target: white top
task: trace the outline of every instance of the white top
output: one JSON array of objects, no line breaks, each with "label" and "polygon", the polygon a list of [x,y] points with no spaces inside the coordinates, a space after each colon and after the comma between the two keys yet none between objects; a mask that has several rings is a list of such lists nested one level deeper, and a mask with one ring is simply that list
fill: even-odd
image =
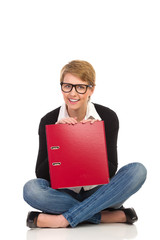
[{"label": "white top", "polygon": [[[98,120],[102,120],[101,119],[97,112],[93,103],[89,102],[88,101],[86,116],[85,115],[85,120],[86,120],[91,117]],[[66,107],[66,104],[65,103],[61,106],[57,122],[63,118],[65,118],[69,117]],[[71,190],[72,190],[77,193],[79,193],[82,187],[70,187],[72,188],[67,188]],[[83,187],[85,191],[89,190],[97,186],[98,185],[92,185],[90,186],[85,186]]]}]

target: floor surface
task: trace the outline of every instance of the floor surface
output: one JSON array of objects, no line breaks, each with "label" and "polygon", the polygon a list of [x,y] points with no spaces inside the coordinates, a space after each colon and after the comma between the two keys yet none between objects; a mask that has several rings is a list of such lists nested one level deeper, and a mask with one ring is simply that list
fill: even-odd
[{"label": "floor surface", "polygon": [[90,239],[95,240],[99,239],[100,240],[106,239],[113,240],[134,239],[141,239],[141,240],[150,235],[146,230],[146,229],[141,227],[140,224],[135,225],[117,224],[101,224],[99,225],[81,225],[73,229],[74,228],[60,229],[38,229],[30,230],[26,231],[26,240],[57,240],[86,240]]},{"label": "floor surface", "polygon": [[72,228],[64,229],[45,229],[29,230],[27,231],[26,240],[31,240],[35,239],[42,240],[42,239],[49,240],[54,239],[54,240],[58,239],[63,240],[70,240],[74,239],[79,240],[84,239],[82,240],[93,239],[107,239],[112,240],[112,239],[116,240],[129,239],[135,238],[137,235],[137,230],[136,226],[131,226],[119,224],[102,224],[100,225],[82,225],[73,229]]}]

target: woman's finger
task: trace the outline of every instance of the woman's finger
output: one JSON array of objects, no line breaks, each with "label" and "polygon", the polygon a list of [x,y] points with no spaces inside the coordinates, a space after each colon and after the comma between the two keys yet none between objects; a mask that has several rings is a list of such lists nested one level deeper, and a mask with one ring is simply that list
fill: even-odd
[{"label": "woman's finger", "polygon": [[84,124],[88,122],[90,122],[92,124],[95,122],[100,121],[97,119],[88,119],[86,120],[84,119],[80,122]]},{"label": "woman's finger", "polygon": [[64,118],[58,121],[56,124],[76,124],[77,122],[76,118],[72,118],[68,117],[70,118]]}]

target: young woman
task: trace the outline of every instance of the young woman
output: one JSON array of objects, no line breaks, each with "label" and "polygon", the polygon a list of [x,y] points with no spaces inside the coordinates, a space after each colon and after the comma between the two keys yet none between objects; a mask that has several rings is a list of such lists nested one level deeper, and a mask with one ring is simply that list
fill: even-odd
[{"label": "young woman", "polygon": [[[36,167],[36,171],[37,179],[31,180],[25,184],[23,193],[24,199],[29,205],[41,211],[42,212],[29,212],[27,219],[27,226],[31,228],[40,227],[49,227],[53,228],[70,226],[74,227],[83,221],[97,224],[100,223],[111,223],[116,222],[133,224],[138,218],[133,208],[125,209],[122,205],[128,198],[139,190],[145,181],[147,172],[144,166],[140,163],[131,163],[123,167],[116,173],[117,169],[117,139],[119,124],[117,116],[111,109],[100,105],[91,103],[90,100],[95,88],[95,72],[91,64],[85,61],[76,60],[69,63],[62,68],[60,80],[61,89],[64,99],[64,104],[60,107],[45,115],[41,120],[39,128],[39,150]],[[45,125],[52,124],[73,124],[90,122],[92,124],[103,119],[105,124],[105,128],[107,147],[109,165],[110,183],[98,186],[89,186],[55,190],[50,187],[50,181],[46,142]]]}]

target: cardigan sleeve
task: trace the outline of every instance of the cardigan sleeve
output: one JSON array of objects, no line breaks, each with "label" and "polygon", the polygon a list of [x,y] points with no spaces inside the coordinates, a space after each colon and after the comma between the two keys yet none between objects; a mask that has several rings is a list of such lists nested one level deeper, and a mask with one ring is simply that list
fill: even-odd
[{"label": "cardigan sleeve", "polygon": [[110,131],[106,132],[106,136],[107,148],[108,158],[109,168],[110,178],[112,178],[115,174],[117,170],[118,166],[117,148],[117,142],[118,132],[118,128],[116,127]]},{"label": "cardigan sleeve", "polygon": [[117,142],[119,126],[119,121],[117,116],[115,112],[112,110],[106,107],[96,104],[94,104],[97,111],[103,121],[104,121],[105,127],[106,142],[107,148],[108,159],[109,169],[110,178],[112,178],[115,174],[117,170],[118,166],[117,147]]},{"label": "cardigan sleeve", "polygon": [[47,153],[46,137],[45,130],[45,126],[44,121],[45,120],[41,119],[39,127],[39,148],[37,160],[36,167],[36,174],[37,178],[41,178],[45,179],[49,181],[49,169]]},{"label": "cardigan sleeve", "polygon": [[39,129],[39,148],[35,171],[37,178],[42,178],[47,180],[50,181],[49,168],[48,159],[47,146],[46,139],[46,135],[45,126],[51,124],[55,124],[57,120],[59,111],[60,108],[58,108],[53,111],[49,113],[42,118],[40,122]]}]

